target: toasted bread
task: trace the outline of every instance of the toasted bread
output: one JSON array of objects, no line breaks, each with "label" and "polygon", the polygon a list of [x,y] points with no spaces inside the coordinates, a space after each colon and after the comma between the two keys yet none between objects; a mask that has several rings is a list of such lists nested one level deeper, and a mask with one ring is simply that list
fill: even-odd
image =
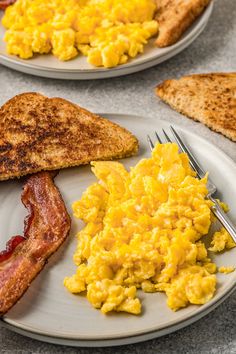
[{"label": "toasted bread", "polygon": [[177,111],[195,120],[203,123],[213,130],[222,134],[234,141],[236,141],[236,73],[212,73],[208,74],[199,74],[183,77],[178,80],[166,80],[156,88],[156,92],[159,97]]},{"label": "toasted bread", "polygon": [[4,180],[37,172],[41,170],[54,170],[88,163],[92,160],[98,160],[122,158],[135,154],[138,148],[138,141],[130,132],[116,124],[106,119],[92,113],[62,98],[48,98],[38,93],[24,93],[14,97],[4,104],[0,109],[0,127],[1,131],[0,142],[0,180]]},{"label": "toasted bread", "polygon": [[159,47],[164,47],[169,46],[177,42],[183,34],[203,11],[210,2],[212,0],[157,0],[158,11],[157,12],[156,18],[159,24],[159,34],[156,41],[156,45]]}]

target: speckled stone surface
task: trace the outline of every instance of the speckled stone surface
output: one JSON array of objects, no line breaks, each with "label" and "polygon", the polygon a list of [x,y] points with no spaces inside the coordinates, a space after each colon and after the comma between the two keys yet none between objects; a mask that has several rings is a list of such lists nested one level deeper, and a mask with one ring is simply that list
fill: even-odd
[{"label": "speckled stone surface", "polygon": [[[95,112],[128,113],[168,120],[195,131],[200,135],[218,146],[236,162],[236,145],[226,138],[211,131],[203,125],[192,121],[175,112],[155,97],[154,88],[158,83],[165,79],[178,77],[187,74],[220,71],[236,71],[236,0],[216,0],[212,16],[205,30],[195,42],[183,52],[168,61],[150,69],[124,77],[97,81],[65,81],[40,78],[27,75],[0,66],[0,105],[16,94],[27,91],[38,91],[50,96],[59,96],[67,98]],[[134,353],[140,354],[145,353],[189,353],[193,354],[206,353],[218,354],[223,353],[230,354],[236,353],[236,292],[211,313],[193,325],[161,338],[142,343],[122,347],[104,348],[76,348],[57,346],[30,339],[1,328],[0,333],[0,353],[79,353],[83,354],[102,353],[106,354],[115,353],[129,354]]]}]

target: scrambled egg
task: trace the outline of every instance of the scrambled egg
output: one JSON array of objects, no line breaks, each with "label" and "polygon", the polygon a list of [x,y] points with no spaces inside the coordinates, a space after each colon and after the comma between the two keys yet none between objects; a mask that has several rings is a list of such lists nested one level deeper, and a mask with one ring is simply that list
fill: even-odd
[{"label": "scrambled egg", "polygon": [[7,52],[25,59],[31,58],[35,52],[41,54],[52,52],[55,56],[64,61],[72,59],[81,53],[88,57],[88,62],[96,66],[112,67],[126,63],[129,58],[133,58],[143,51],[148,39],[157,33],[158,25],[154,18],[156,10],[156,2],[152,0],[50,0],[17,0],[15,4],[8,7],[2,20],[3,25],[7,29],[4,39],[7,44]]},{"label": "scrambled egg", "polygon": [[230,249],[235,247],[235,243],[227,231],[223,228],[222,229],[214,234],[211,244],[213,246],[208,249],[211,251],[216,252],[220,252],[226,249]]},{"label": "scrambled egg", "polygon": [[218,271],[221,273],[227,274],[233,272],[235,269],[235,267],[231,266],[226,267],[224,266],[220,267],[219,266]]},{"label": "scrambled egg", "polygon": [[[151,158],[142,160],[128,172],[120,162],[92,162],[92,170],[100,182],[90,186],[83,194],[81,199],[73,204],[74,215],[83,220],[86,224],[85,228],[78,233],[78,245],[74,257],[74,262],[78,267],[75,275],[65,278],[64,284],[70,292],[75,293],[87,291],[87,298],[95,308],[99,308],[104,313],[114,310],[137,314],[141,313],[141,304],[135,291],[140,288],[146,292],[164,291],[168,297],[167,304],[171,309],[176,310],[189,304],[203,304],[210,300],[215,292],[216,280],[216,265],[208,258],[207,251],[201,237],[207,234],[212,221],[211,210],[212,202],[206,199],[207,191],[207,176],[200,181],[196,178],[188,163],[188,157],[184,154],[179,154],[177,144],[157,144]],[[224,232],[227,236],[223,246],[220,242],[221,249],[230,244],[228,233]],[[219,249],[217,233],[213,241],[213,247]]]}]

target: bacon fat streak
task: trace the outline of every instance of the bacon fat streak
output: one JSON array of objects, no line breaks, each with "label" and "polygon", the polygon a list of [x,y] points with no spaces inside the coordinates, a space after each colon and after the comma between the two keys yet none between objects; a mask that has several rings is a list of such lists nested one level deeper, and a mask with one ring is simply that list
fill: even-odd
[{"label": "bacon fat streak", "polygon": [[17,236],[13,238],[8,242],[6,251],[1,252],[0,263],[0,315],[4,314],[17,302],[27,289],[31,282],[42,269],[50,256],[56,251],[66,238],[70,230],[70,218],[66,210],[66,208],[59,191],[53,182],[53,174],[48,172],[41,172],[29,177],[24,186],[21,199],[26,208],[28,209],[29,213],[25,220],[24,231],[24,238]]}]

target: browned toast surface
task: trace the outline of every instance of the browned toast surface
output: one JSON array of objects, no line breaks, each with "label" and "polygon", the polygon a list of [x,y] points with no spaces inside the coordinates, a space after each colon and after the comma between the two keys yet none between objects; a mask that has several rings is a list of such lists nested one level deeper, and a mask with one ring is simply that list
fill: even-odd
[{"label": "browned toast surface", "polygon": [[133,155],[138,150],[138,141],[130,132],[116,124],[106,119],[96,115],[68,101],[61,98],[49,98],[37,93],[24,93],[14,97],[4,104],[0,109],[0,180],[17,177],[43,170],[51,170],[75,166],[88,163],[92,160],[121,158]]},{"label": "browned toast surface", "polygon": [[156,42],[157,46],[161,47],[165,47],[173,44],[177,42],[183,34],[203,11],[210,2],[212,0],[157,0],[157,4],[158,10],[156,17],[159,24],[159,33]]},{"label": "browned toast surface", "polygon": [[213,130],[221,133],[232,140],[236,142],[236,73],[211,73],[207,74],[197,74],[183,77],[177,80],[166,80],[156,88],[156,92],[159,97],[177,111],[195,120],[203,123]]}]

